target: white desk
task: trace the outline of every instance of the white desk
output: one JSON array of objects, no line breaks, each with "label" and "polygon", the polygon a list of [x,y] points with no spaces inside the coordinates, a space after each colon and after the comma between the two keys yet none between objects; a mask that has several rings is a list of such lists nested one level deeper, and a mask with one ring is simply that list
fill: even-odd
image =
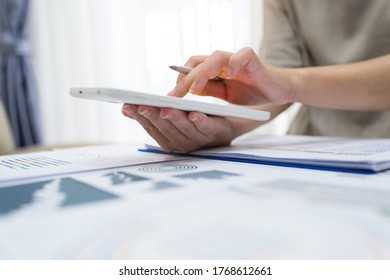
[{"label": "white desk", "polygon": [[[0,200],[8,202],[0,205],[0,259],[390,259],[390,172],[373,175],[362,175],[197,159],[183,159],[137,152],[135,147],[128,147],[132,154],[127,165],[133,160],[136,165],[77,173],[34,178],[22,181],[0,183]],[[174,161],[146,163],[161,160],[173,159]]]}]

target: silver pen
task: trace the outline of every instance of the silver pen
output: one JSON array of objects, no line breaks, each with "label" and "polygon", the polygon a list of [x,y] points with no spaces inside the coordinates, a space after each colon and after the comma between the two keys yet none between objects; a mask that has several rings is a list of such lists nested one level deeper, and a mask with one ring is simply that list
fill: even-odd
[{"label": "silver pen", "polygon": [[[180,73],[184,74],[188,74],[194,68],[186,66],[182,66],[170,65],[172,66],[167,66],[171,69]],[[215,77],[215,78],[210,79],[210,81],[219,82],[223,82],[223,79],[219,77]]]}]

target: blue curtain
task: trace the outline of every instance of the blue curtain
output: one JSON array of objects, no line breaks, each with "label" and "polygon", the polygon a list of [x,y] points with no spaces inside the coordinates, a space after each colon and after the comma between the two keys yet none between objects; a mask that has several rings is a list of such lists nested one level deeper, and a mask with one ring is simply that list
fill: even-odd
[{"label": "blue curtain", "polygon": [[15,147],[22,147],[34,145],[40,143],[40,122],[38,93],[36,83],[31,65],[29,59],[30,46],[26,36],[26,32],[27,18],[30,0],[0,0],[0,22],[1,48],[0,97],[4,104],[9,118],[15,141]]}]

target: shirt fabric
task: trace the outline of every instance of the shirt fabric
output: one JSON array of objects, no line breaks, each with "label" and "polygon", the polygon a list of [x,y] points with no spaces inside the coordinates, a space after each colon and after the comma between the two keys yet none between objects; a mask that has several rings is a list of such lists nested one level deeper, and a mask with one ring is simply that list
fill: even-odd
[{"label": "shirt fabric", "polygon": [[[390,53],[390,0],[264,0],[264,35],[260,55],[261,59],[266,63],[282,67],[305,67],[331,65],[349,63],[366,60]],[[390,137],[390,110],[377,112],[362,112],[319,108],[311,106],[303,105],[289,129],[289,133],[294,134],[329,136],[364,137]]]}]

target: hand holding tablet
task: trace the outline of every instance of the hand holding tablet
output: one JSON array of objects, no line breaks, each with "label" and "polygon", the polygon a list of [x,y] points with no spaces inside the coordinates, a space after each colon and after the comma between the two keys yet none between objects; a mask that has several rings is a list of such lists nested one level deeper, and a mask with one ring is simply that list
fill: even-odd
[{"label": "hand holding tablet", "polygon": [[163,96],[126,90],[113,89],[109,88],[70,88],[70,94],[75,97],[86,99],[123,104],[126,103],[140,105],[147,105],[162,108],[172,108],[187,111],[196,111],[215,116],[239,118],[260,121],[267,121],[270,117],[270,113],[268,112],[252,109],[250,109],[235,105],[223,105],[203,102],[195,101],[169,96]]}]

